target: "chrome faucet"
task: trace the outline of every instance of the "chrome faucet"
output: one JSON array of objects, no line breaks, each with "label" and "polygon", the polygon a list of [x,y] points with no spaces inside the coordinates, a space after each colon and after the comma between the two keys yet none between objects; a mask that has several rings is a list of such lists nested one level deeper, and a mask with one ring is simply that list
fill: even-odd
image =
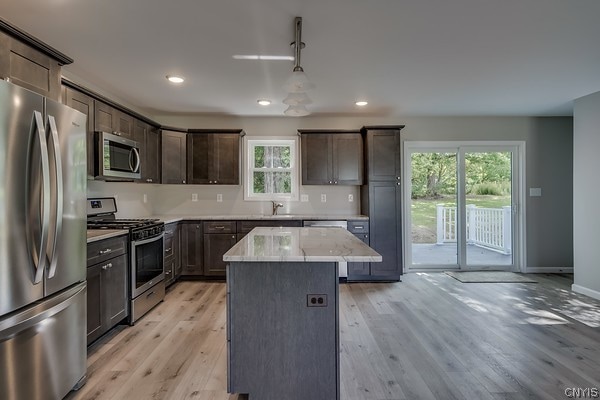
[{"label": "chrome faucet", "polygon": [[283,207],[283,205],[284,204],[273,201],[272,202],[272,215],[277,215],[278,208]]}]

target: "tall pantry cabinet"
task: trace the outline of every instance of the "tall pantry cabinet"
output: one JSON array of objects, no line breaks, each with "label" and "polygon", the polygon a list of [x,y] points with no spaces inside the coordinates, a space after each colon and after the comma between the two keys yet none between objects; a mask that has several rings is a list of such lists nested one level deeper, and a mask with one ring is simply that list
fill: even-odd
[{"label": "tall pantry cabinet", "polygon": [[396,126],[369,126],[363,127],[362,132],[365,138],[366,184],[361,186],[361,213],[369,216],[369,224],[370,246],[382,255],[383,261],[379,263],[371,263],[368,271],[363,271],[363,275],[348,276],[349,280],[398,281],[402,272],[401,179],[400,132],[404,125]]}]

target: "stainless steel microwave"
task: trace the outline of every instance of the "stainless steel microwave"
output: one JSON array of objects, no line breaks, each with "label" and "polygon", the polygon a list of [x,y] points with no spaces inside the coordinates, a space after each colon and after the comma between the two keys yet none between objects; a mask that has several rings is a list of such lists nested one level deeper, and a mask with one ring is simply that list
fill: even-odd
[{"label": "stainless steel microwave", "polygon": [[103,179],[124,180],[129,180],[140,179],[141,175],[141,167],[139,147],[138,142],[122,137],[116,134],[104,132],[97,132],[98,154],[99,158],[98,163],[98,177]]}]

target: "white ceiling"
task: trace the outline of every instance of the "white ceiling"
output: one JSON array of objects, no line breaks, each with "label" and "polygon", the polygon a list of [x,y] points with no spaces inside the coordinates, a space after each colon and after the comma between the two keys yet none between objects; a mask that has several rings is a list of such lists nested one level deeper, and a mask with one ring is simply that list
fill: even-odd
[{"label": "white ceiling", "polygon": [[[292,54],[294,16],[303,16],[303,37],[302,66],[317,88],[309,94],[315,103],[308,107],[316,115],[350,115],[360,113],[376,116],[455,115],[572,115],[572,100],[600,90],[600,0],[171,0],[0,0],[1,17],[75,59],[75,63],[65,67],[67,71],[152,114],[177,112],[243,115],[281,115],[285,107],[280,101],[287,95],[281,87],[293,68],[291,61],[244,61],[231,59],[233,54]],[[183,86],[175,86],[165,81],[166,74],[181,74],[187,79]],[[274,104],[265,109],[256,103],[257,98],[270,98]],[[353,104],[356,99],[367,99],[370,105],[360,110]]]}]

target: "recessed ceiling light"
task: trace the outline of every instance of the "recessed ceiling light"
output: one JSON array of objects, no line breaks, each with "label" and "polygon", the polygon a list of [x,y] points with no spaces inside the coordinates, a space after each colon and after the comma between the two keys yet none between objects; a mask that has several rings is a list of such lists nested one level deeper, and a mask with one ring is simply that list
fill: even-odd
[{"label": "recessed ceiling light", "polygon": [[355,105],[362,107],[367,105],[369,103],[366,101],[357,101],[356,100]]},{"label": "recessed ceiling light", "polygon": [[294,61],[294,57],[292,56],[270,55],[233,55],[232,58],[240,60],[255,60],[276,61]]},{"label": "recessed ceiling light", "polygon": [[257,103],[262,106],[267,106],[271,104],[271,101],[267,99],[261,99],[257,100]]},{"label": "recessed ceiling light", "polygon": [[180,83],[184,82],[184,78],[178,76],[168,75],[166,77],[170,82],[175,83]]}]

